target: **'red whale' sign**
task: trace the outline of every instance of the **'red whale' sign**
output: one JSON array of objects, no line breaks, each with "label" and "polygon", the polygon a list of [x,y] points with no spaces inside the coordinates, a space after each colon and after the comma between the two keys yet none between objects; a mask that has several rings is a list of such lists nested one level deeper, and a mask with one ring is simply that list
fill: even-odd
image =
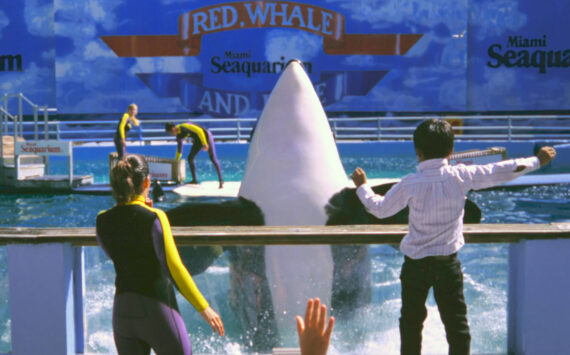
[{"label": "'red whale' sign", "polygon": [[202,36],[217,32],[256,28],[293,28],[309,32],[323,37],[323,48],[325,53],[331,55],[348,55],[352,54],[369,55],[404,55],[421,38],[423,34],[346,34],[345,29],[345,22],[343,14],[320,7],[308,4],[283,1],[247,1],[221,4],[200,8],[180,15],[178,22],[179,35],[141,35],[119,36],[102,36],[103,41],[120,57],[196,56],[200,53]]}]

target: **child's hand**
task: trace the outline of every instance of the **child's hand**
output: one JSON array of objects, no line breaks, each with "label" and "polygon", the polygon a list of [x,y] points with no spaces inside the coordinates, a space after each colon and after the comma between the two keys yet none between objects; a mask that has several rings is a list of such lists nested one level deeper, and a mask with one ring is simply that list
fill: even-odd
[{"label": "child's hand", "polygon": [[306,309],[305,320],[300,316],[296,316],[298,336],[299,336],[299,342],[302,355],[326,355],[330,341],[331,336],[334,325],[334,317],[329,317],[327,326],[327,315],[326,306],[320,304],[320,301],[317,297],[315,300],[311,299],[308,300]]},{"label": "child's hand", "polygon": [[538,157],[541,166],[545,166],[547,164],[552,160],[553,160],[556,155],[556,152],[554,148],[549,146],[545,146],[540,149],[536,155]]},{"label": "child's hand", "polygon": [[367,182],[366,174],[365,174],[364,170],[359,167],[354,170],[354,171],[350,176],[352,179],[354,183],[357,188],[363,184]]}]

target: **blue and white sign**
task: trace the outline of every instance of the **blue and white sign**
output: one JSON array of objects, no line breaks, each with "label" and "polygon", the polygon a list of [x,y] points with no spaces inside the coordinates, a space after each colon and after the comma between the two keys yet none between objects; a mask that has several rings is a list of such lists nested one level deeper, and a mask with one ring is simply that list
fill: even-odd
[{"label": "blue and white sign", "polygon": [[214,117],[258,116],[267,96],[287,62],[295,57],[302,61],[327,112],[429,111],[566,110],[570,97],[570,50],[566,36],[570,29],[566,16],[570,11],[570,3],[562,0],[539,2],[528,0],[483,0],[472,2],[465,0],[388,0],[240,1],[214,0],[206,2],[191,0],[166,0],[147,2],[128,0],[94,0],[87,2],[44,0],[26,0],[0,4],[0,93],[23,93],[37,104],[55,107],[62,114],[93,114],[122,112],[130,102],[138,102],[141,112],[192,112]]}]

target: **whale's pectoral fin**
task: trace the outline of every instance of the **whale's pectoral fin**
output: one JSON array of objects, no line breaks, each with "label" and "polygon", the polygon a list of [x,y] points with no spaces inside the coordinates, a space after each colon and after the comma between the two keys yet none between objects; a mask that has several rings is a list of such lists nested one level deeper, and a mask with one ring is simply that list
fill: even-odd
[{"label": "whale's pectoral fin", "polygon": [[463,220],[464,224],[478,224],[481,222],[482,214],[480,209],[477,205],[477,204],[472,201],[468,199],[466,199],[465,203],[465,207],[464,209],[465,211]]},{"label": "whale's pectoral fin", "polygon": [[[327,225],[342,225],[365,224],[408,224],[408,209],[407,207],[393,216],[383,219],[379,219],[368,213],[356,194],[356,189],[352,188],[346,188],[332,196],[325,208],[328,218]],[[373,187],[373,191],[378,194],[384,195],[393,184],[385,184]]]},{"label": "whale's pectoral fin", "polygon": [[[241,225],[264,225],[264,219],[263,214],[256,204],[241,197],[237,199],[218,203],[207,202],[194,202],[185,204],[170,210],[166,212],[171,225],[176,226]],[[221,255],[223,251],[221,246],[192,246],[179,248],[181,259],[192,275],[197,275],[203,272]]]},{"label": "whale's pectoral fin", "polygon": [[172,226],[205,226],[214,225],[218,226],[222,225],[226,226],[245,225],[264,225],[264,217],[260,208],[253,202],[241,197],[237,197],[239,198],[221,202],[193,202],[187,203],[166,212]]}]

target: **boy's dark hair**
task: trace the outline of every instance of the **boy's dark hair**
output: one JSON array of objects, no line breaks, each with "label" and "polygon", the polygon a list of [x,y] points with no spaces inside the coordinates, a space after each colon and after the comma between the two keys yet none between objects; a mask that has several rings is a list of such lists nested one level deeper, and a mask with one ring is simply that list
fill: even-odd
[{"label": "boy's dark hair", "polygon": [[166,132],[170,132],[175,126],[176,125],[172,122],[167,122],[165,125],[165,130]]},{"label": "boy's dark hair", "polygon": [[437,119],[429,119],[422,122],[415,130],[413,136],[414,146],[423,156],[424,160],[447,157],[453,150],[454,144],[454,134],[451,125],[445,121]]}]

